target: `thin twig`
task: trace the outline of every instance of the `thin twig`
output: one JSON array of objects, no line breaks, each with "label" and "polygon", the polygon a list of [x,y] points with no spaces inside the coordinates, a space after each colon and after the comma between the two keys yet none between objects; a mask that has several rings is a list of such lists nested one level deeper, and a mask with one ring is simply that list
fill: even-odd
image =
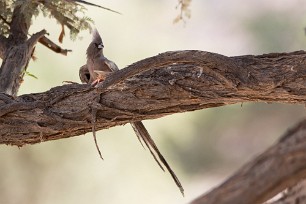
[{"label": "thin twig", "polygon": [[105,7],[95,4],[85,1],[81,0],[73,0],[73,1],[84,4],[97,7],[110,11],[118,14],[122,14],[120,12],[113,10],[109,8]]},{"label": "thin twig", "polygon": [[8,25],[10,25],[10,23],[5,19],[7,18],[5,18],[1,15],[0,14],[0,19],[5,23]]}]

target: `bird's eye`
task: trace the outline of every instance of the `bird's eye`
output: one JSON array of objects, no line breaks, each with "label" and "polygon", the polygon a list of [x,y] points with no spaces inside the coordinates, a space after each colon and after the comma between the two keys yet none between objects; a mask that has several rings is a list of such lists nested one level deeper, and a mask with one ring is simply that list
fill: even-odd
[{"label": "bird's eye", "polygon": [[104,48],[104,46],[101,42],[101,44],[95,43],[96,48],[100,49]]}]

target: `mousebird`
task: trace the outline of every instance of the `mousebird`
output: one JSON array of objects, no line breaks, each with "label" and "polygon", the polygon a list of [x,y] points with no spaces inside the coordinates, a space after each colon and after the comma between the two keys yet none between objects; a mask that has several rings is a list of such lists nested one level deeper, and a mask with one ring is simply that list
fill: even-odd
[{"label": "mousebird", "polygon": [[[104,45],[101,37],[96,28],[93,32],[93,36],[92,41],[89,45],[86,52],[87,56],[87,63],[80,68],[79,72],[80,78],[82,82],[90,84],[94,86],[98,83],[103,82],[107,76],[107,75],[111,73],[119,70],[116,64],[108,59],[104,56],[103,51]],[[171,175],[174,181],[180,190],[184,197],[184,190],[179,180],[157,147],[154,141],[150,135],[141,121],[136,121],[129,124],[131,124],[138,139],[142,145],[144,144],[149,150],[155,160],[162,170],[164,171],[164,166]]]}]

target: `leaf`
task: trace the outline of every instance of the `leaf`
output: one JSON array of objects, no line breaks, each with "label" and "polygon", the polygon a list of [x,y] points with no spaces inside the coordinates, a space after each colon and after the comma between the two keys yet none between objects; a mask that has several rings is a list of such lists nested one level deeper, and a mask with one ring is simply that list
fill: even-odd
[{"label": "leaf", "polygon": [[25,71],[25,74],[28,76],[32,77],[36,79],[38,79],[38,77],[37,77],[33,74],[29,73],[31,72]]}]

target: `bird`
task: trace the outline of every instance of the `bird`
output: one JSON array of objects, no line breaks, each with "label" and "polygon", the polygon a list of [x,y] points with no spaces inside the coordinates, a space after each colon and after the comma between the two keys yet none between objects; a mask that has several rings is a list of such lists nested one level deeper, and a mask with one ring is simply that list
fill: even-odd
[{"label": "bird", "polygon": [[94,85],[102,81],[106,78],[106,76],[112,72],[117,71],[119,70],[118,66],[112,61],[107,59],[104,55],[103,52],[104,45],[101,37],[96,28],[93,32],[93,37],[92,41],[89,45],[86,52],[87,56],[87,61],[86,65],[89,73],[89,84],[90,82],[93,86]]},{"label": "bird", "polygon": [[[107,76],[111,73],[119,70],[118,66],[112,61],[106,58],[103,53],[104,45],[101,37],[98,31],[95,28],[93,31],[93,36],[92,40],[89,45],[86,52],[87,58],[87,63],[79,69],[80,82],[90,84],[93,86],[104,81]],[[146,146],[149,150],[154,159],[162,170],[165,171],[164,166],[170,174],[183,196],[184,196],[184,190],[182,185],[178,178],[164,157],[160,152],[157,146],[145,127],[141,121],[136,121],[130,123],[139,141],[144,148]],[[102,159],[102,157],[98,148],[99,153]],[[143,143],[146,145],[144,147]]]}]

